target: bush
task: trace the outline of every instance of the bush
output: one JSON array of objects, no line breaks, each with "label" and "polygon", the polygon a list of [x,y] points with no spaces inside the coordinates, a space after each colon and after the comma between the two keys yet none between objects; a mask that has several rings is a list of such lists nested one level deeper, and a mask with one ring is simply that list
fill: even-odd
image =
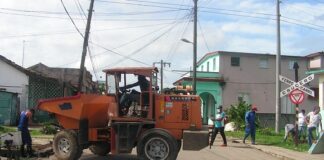
[{"label": "bush", "polygon": [[44,123],[42,129],[41,128],[41,133],[46,134],[56,134],[57,132],[57,127],[52,125],[51,123]]},{"label": "bush", "polygon": [[[246,103],[245,101],[238,102],[240,103],[236,105],[231,105],[231,107],[225,110],[227,117],[228,115],[229,121],[234,122],[235,128],[239,130],[243,130],[245,127],[245,113],[250,110],[251,106],[251,105]],[[256,118],[256,123],[258,127],[259,125],[259,120],[260,119]]]}]

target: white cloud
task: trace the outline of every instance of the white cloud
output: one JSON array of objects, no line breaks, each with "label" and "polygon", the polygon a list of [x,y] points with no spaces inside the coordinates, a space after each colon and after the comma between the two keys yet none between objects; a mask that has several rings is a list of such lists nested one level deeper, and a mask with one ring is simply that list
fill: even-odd
[{"label": "white cloud", "polygon": [[[65,14],[59,0],[0,0],[1,8],[58,12],[64,13],[57,15],[41,14],[45,16],[61,17],[65,19],[41,18],[3,14],[7,13],[15,13],[31,15],[40,15],[39,13],[17,12],[0,9],[0,21],[4,23],[0,27],[0,53],[15,62],[21,65],[22,55],[22,41],[26,39],[25,50],[25,66],[30,66],[40,62],[53,67],[78,67],[81,56],[83,40],[75,30],[74,26]],[[120,16],[103,14],[104,13],[123,13],[173,10],[165,8],[154,8],[114,3],[104,3],[96,1],[93,21],[91,27],[91,37],[92,41],[111,49],[132,41],[133,42],[113,50],[124,55],[129,55],[165,32],[166,28],[143,37],[145,35],[164,26],[169,27],[166,23],[172,23],[161,19],[172,19],[183,17],[190,11],[184,11],[163,13]],[[275,21],[267,19],[249,18],[242,16],[234,16],[201,12],[199,12],[200,24],[203,30],[203,34],[198,26],[198,58],[203,56],[206,52],[219,50],[253,52],[274,53],[276,49],[275,32]],[[192,39],[192,22],[187,26],[186,20],[185,22],[175,26],[170,33],[166,34],[156,41],[131,57],[149,64],[163,59],[172,63],[170,70],[189,70],[192,65],[192,45],[180,41],[181,38]],[[282,23],[282,49],[284,53],[304,55],[313,52],[324,50],[321,43],[324,39],[322,32],[287,23]],[[262,17],[274,17],[257,14],[248,14],[244,12],[255,12],[275,14],[275,1],[253,0],[203,1],[198,1],[201,8],[205,6],[233,10],[239,10],[243,12],[228,12],[222,11],[222,13],[229,13],[241,15],[248,15]],[[324,25],[324,4],[293,2],[286,1],[282,6],[282,15],[288,17],[318,25]],[[117,62],[124,58],[110,52],[102,53],[106,50],[91,44],[93,58],[99,74],[103,67],[110,66],[143,66],[143,65],[128,59]],[[78,20],[80,16],[74,1],[64,0],[66,6],[83,34],[85,26],[84,21]],[[177,73],[166,72],[165,82],[169,85],[181,76]],[[170,1],[155,0],[151,2],[174,3],[188,5],[192,5],[192,0]],[[80,0],[84,10],[88,11],[89,0]],[[300,8],[307,11],[313,10],[313,17],[295,8]],[[20,36],[28,34],[41,34],[53,34],[54,35],[32,36]],[[137,19],[160,19],[159,21],[134,21]],[[86,66],[89,71],[92,67],[89,58],[87,58]],[[129,19],[131,21],[117,21],[115,20]],[[117,29],[126,27],[135,27],[127,29]],[[119,2],[131,2],[127,1],[115,1]],[[209,51],[205,44],[209,45]],[[17,36],[9,38],[9,36]]]}]

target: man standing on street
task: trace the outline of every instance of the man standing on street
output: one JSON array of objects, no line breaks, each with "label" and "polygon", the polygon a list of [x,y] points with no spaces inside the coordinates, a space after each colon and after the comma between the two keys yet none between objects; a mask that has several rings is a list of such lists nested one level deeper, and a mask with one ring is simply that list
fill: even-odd
[{"label": "man standing on street", "polygon": [[306,123],[306,119],[305,110],[303,109],[302,108],[301,113],[298,114],[298,137],[299,141],[302,135],[304,140],[306,139],[306,132],[307,128]]},{"label": "man standing on street", "polygon": [[[312,145],[313,135],[312,133],[314,129],[316,132],[316,130],[318,126],[322,127],[321,119],[322,119],[321,115],[319,114],[320,110],[320,107],[319,106],[315,106],[312,112],[311,112],[307,114],[307,119],[308,117],[309,121],[307,128],[308,134],[308,143],[310,147]],[[323,128],[320,129],[323,130]]]},{"label": "man standing on street", "polygon": [[244,144],[246,139],[249,135],[251,135],[251,141],[253,145],[255,145],[255,141],[256,127],[255,121],[256,117],[255,112],[257,111],[257,107],[253,105],[250,111],[246,112],[245,117],[245,122],[246,126],[245,131],[245,135],[243,141]]},{"label": "man standing on street", "polygon": [[226,115],[225,117],[225,112],[223,112],[222,107],[223,106],[219,106],[217,109],[217,113],[214,119],[212,120],[215,121],[213,130],[211,138],[210,147],[210,149],[213,144],[218,133],[219,131],[221,135],[223,140],[223,144],[220,146],[226,147],[227,145],[226,137],[224,131],[224,122]]},{"label": "man standing on street", "polygon": [[21,151],[21,155],[22,157],[26,157],[25,150],[25,145],[27,145],[27,149],[28,157],[33,157],[34,155],[32,149],[32,141],[29,130],[28,131],[29,122],[31,122],[33,114],[34,114],[35,110],[33,109],[28,109],[25,111],[21,112],[18,126],[18,130],[21,131],[22,143],[20,150]]}]

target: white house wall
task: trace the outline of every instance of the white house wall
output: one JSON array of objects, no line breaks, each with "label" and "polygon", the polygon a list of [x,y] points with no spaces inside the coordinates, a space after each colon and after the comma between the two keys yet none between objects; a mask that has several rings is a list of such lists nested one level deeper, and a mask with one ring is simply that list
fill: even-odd
[{"label": "white house wall", "polygon": [[[197,71],[206,72],[207,72],[207,65],[209,61],[209,72],[219,72],[219,55],[215,55],[210,57],[209,58],[197,66]],[[214,70],[213,66],[213,60],[215,57],[215,63],[216,61],[215,68]],[[201,66],[203,66],[203,70],[202,68]]]},{"label": "white house wall", "polygon": [[18,70],[12,66],[2,61],[0,61],[0,88],[6,89],[4,90],[8,92],[18,93],[18,96],[20,100],[20,108],[21,110],[26,108],[27,104],[28,96],[28,76],[24,73]]}]

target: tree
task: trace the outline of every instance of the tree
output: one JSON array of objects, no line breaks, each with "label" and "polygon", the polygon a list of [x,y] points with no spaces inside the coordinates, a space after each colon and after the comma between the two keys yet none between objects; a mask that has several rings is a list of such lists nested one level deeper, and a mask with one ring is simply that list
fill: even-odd
[{"label": "tree", "polygon": [[231,107],[225,110],[227,117],[228,115],[229,121],[234,122],[234,124],[235,128],[239,130],[243,130],[245,126],[245,114],[249,109],[250,111],[251,106],[252,105],[248,104],[244,101],[239,101],[239,103],[235,105],[231,105]]}]

